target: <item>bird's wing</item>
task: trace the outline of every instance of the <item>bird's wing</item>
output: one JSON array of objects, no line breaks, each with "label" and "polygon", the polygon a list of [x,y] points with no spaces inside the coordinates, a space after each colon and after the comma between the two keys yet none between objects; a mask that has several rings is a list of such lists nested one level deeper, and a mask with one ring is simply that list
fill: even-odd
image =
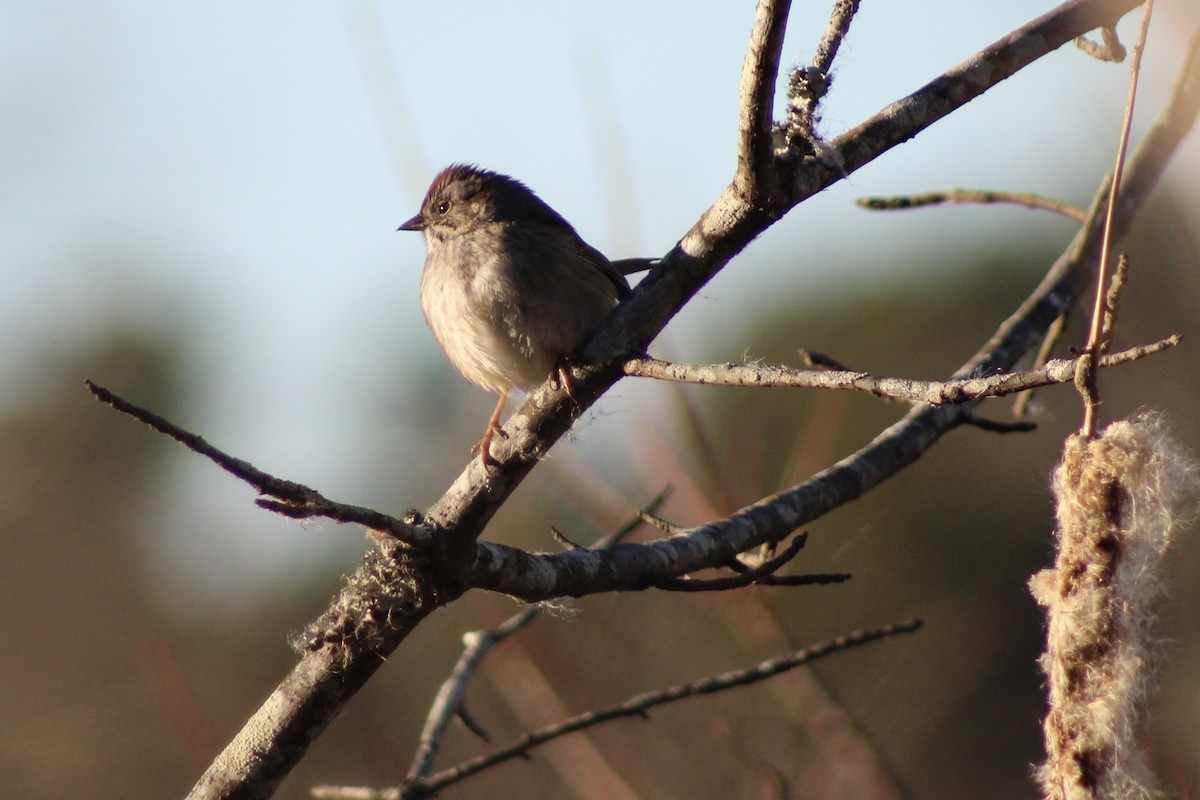
[{"label": "bird's wing", "polygon": [[616,291],[617,299],[622,300],[628,295],[631,289],[627,280],[621,270],[617,269],[602,253],[579,238],[580,254],[589,262],[595,265],[612,283]]}]

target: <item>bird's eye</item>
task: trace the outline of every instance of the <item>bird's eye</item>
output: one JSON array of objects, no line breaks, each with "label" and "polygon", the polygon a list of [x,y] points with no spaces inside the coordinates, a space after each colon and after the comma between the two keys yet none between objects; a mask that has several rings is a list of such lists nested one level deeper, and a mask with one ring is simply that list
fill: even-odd
[{"label": "bird's eye", "polygon": [[443,201],[436,206],[435,210],[438,215],[445,215],[448,211],[451,205],[450,201]]}]

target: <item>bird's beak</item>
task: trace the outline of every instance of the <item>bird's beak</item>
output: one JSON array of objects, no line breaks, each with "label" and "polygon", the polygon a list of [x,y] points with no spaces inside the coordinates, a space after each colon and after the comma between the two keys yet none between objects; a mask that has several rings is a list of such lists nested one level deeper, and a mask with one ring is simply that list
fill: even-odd
[{"label": "bird's beak", "polygon": [[404,222],[396,229],[399,231],[422,231],[425,227],[425,223],[420,213],[418,214]]}]

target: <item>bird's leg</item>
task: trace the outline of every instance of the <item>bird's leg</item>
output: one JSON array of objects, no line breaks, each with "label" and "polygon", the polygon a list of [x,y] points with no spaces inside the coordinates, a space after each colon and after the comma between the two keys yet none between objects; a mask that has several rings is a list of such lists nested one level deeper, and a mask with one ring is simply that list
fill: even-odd
[{"label": "bird's leg", "polygon": [[551,387],[555,389],[563,388],[570,399],[578,406],[578,403],[574,395],[572,382],[568,363],[565,358],[557,361],[550,377]]},{"label": "bird's leg", "polygon": [[472,448],[472,453],[479,451],[484,467],[496,466],[497,462],[492,457],[490,453],[490,444],[497,432],[503,437],[507,436],[500,428],[499,421],[510,389],[506,387],[502,391],[498,402],[492,414],[485,434],[481,441]]}]

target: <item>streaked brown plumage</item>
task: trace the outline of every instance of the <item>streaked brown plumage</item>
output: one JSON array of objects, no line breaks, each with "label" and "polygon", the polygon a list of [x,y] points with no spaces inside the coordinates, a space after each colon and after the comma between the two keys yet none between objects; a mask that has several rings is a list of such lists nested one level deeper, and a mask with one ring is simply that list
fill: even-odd
[{"label": "streaked brown plumage", "polygon": [[489,448],[510,388],[529,389],[550,377],[578,350],[615,304],[629,292],[629,283],[605,256],[582,240],[570,224],[520,182],[505,175],[458,163],[436,175],[417,214],[398,229],[423,231],[428,251],[421,282],[420,297],[425,318],[450,361],[467,380],[502,395],[479,447],[485,464],[492,463]]}]

